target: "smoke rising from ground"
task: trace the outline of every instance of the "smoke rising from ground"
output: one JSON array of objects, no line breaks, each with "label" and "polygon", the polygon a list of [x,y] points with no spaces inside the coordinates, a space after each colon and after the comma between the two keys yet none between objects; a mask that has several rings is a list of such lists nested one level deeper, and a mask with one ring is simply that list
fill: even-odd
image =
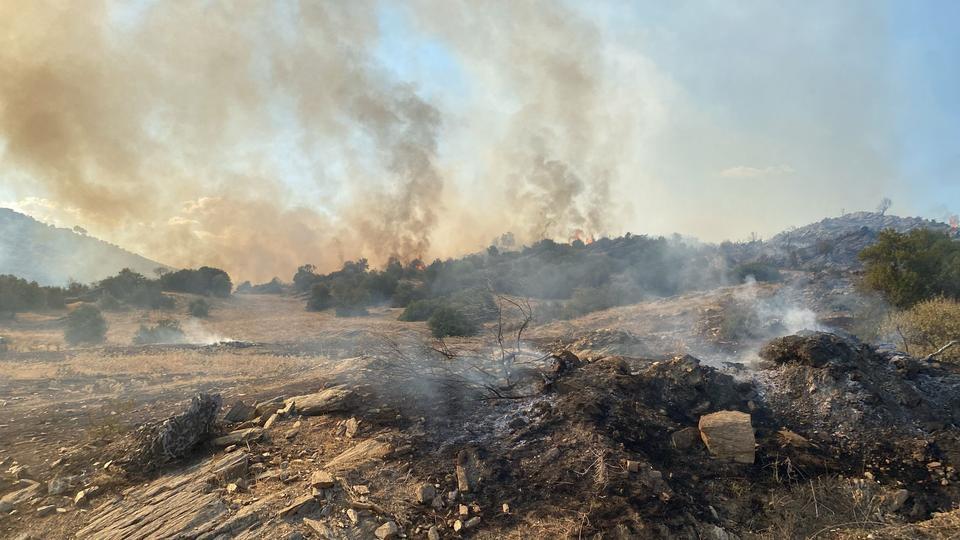
[{"label": "smoke rising from ground", "polygon": [[[0,5],[0,28],[6,38],[0,52],[0,180],[17,198],[52,201],[36,215],[66,225],[81,224],[95,234],[173,266],[219,265],[241,279],[289,278],[298,265],[309,262],[329,271],[346,259],[367,257],[376,265],[391,255],[427,259],[477,250],[508,230],[520,244],[544,238],[567,240],[576,229],[587,234],[682,231],[728,233],[744,222],[788,218],[813,204],[822,216],[822,202],[766,211],[769,215],[745,215],[715,192],[743,193],[746,186],[723,171],[756,171],[750,182],[772,183],[764,171],[773,171],[815,194],[830,189],[834,203],[857,191],[847,160],[873,184],[885,178],[874,146],[846,148],[841,160],[832,149],[823,162],[838,178],[810,182],[804,174],[823,176],[822,170],[794,160],[837,146],[803,121],[791,126],[782,148],[723,131],[677,82],[683,73],[658,64],[643,49],[646,37],[607,21],[611,5],[592,13],[559,2],[484,2],[419,0],[394,5],[370,0],[320,3],[296,2],[115,3],[50,1]],[[413,39],[442,50],[454,67],[441,67],[418,48],[409,60],[428,66],[431,76],[421,77],[390,56],[387,34],[397,25]],[[820,96],[812,110],[858,132],[883,133],[869,126],[877,100],[849,109],[843,84],[837,92],[843,107]],[[795,201],[781,185],[750,188],[754,196]],[[827,79],[846,65],[828,63],[795,70]],[[839,9],[842,20],[861,20],[868,31],[878,22],[853,7]],[[803,96],[793,96],[791,106],[808,112]],[[701,198],[689,198],[696,187],[705,186]],[[858,81],[857,89],[872,79],[868,71]],[[774,64],[780,60],[772,53],[761,61]],[[837,185],[855,186],[837,195]],[[706,140],[725,141],[714,149]]]}]

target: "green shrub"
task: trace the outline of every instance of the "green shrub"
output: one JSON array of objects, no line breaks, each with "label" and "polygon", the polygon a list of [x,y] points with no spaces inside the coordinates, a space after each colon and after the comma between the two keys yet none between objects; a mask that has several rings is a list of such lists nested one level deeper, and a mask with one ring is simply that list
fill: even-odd
[{"label": "green shrub", "polygon": [[98,308],[88,303],[75,309],[67,316],[64,336],[67,343],[72,345],[84,343],[94,344],[103,342],[106,334],[107,324]]},{"label": "green shrub", "polygon": [[340,317],[361,316],[368,314],[367,309],[370,303],[371,298],[370,293],[360,282],[353,282],[349,280],[338,280],[331,288],[331,296],[335,311],[336,316]]},{"label": "green shrub", "polygon": [[875,244],[864,249],[859,256],[865,262],[864,284],[882,294],[888,302],[900,308],[907,308],[920,301],[940,296],[960,299],[960,242],[954,242],[944,234],[926,229],[916,229],[905,234],[890,230],[881,231]]},{"label": "green shrub", "polygon": [[[944,298],[936,298],[919,302],[909,309],[890,315],[883,327],[884,333],[891,339],[897,342],[915,356],[924,356],[934,352],[951,341],[960,339],[960,301]],[[960,361],[960,347],[954,347],[943,354],[939,359],[956,362]]]},{"label": "green shrub", "polygon": [[118,311],[124,308],[118,299],[108,291],[104,290],[101,295],[100,298],[97,302],[100,309],[107,311]]},{"label": "green shrub", "polygon": [[141,325],[133,339],[133,343],[138,345],[149,344],[180,343],[184,341],[184,334],[178,321],[170,319],[163,319],[153,326]]},{"label": "green shrub", "polygon": [[449,336],[468,336],[476,334],[480,327],[469,317],[460,311],[451,307],[445,306],[441,306],[436,309],[430,317],[428,321],[428,325],[434,337],[439,338]]},{"label": "green shrub", "polygon": [[306,309],[309,311],[322,311],[328,309],[333,306],[333,298],[329,286],[324,283],[319,283],[311,286],[311,292],[309,300],[308,298]]},{"label": "green shrub", "polygon": [[440,302],[436,299],[425,299],[411,302],[400,315],[399,320],[408,322],[421,321],[427,321],[433,314],[436,309],[441,306]]},{"label": "green shrub", "polygon": [[210,306],[209,302],[202,298],[198,298],[191,301],[188,306],[188,314],[194,317],[201,318],[205,318],[209,316]]}]

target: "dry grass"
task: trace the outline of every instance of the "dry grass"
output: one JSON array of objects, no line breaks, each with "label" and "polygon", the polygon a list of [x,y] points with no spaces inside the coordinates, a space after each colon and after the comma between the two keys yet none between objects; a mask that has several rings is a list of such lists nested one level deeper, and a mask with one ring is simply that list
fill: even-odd
[{"label": "dry grass", "polygon": [[[915,356],[921,356],[931,354],[952,340],[960,340],[960,302],[952,299],[938,298],[921,302],[906,310],[892,314],[883,325],[883,331],[902,347]],[[960,348],[956,347],[941,354],[940,359],[947,361],[960,362]]]},{"label": "dry grass", "polygon": [[797,482],[770,500],[767,506],[765,518],[772,525],[760,534],[760,538],[778,539],[787,538],[824,539],[837,537],[841,532],[860,531],[870,531],[886,525],[886,519],[882,512],[882,495],[877,484],[868,481],[844,479],[839,477],[823,476],[815,479]]}]

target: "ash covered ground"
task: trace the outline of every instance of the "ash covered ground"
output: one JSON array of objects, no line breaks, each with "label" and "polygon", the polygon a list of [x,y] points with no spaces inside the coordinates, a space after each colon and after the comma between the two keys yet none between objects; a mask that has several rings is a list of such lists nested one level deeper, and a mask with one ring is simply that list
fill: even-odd
[{"label": "ash covered ground", "polygon": [[[478,337],[433,339],[422,323],[397,323],[397,310],[381,309],[366,317],[346,318],[304,313],[300,303],[281,296],[238,296],[218,302],[219,315],[205,323],[210,333],[234,338],[214,344],[97,347],[93,349],[7,353],[1,361],[20,375],[4,380],[1,534],[14,538],[600,538],[946,537],[955,533],[956,477],[960,374],[953,365],[861,342],[835,323],[847,321],[839,305],[854,296],[849,282],[832,276],[798,273],[778,285],[749,283],[604,310],[575,319],[522,326],[523,312],[507,312],[505,324],[489,324]],[[718,314],[746,307],[767,321],[763,329],[732,338],[716,326]],[[21,331],[47,322],[21,318]],[[265,311],[276,314],[272,322],[252,324]]]}]

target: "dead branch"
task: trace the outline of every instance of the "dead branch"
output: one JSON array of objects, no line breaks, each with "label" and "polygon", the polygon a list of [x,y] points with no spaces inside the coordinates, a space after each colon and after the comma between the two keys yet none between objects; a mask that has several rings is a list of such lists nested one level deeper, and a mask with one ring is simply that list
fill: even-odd
[{"label": "dead branch", "polygon": [[925,360],[929,362],[934,360],[938,356],[944,353],[956,345],[960,344],[960,341],[953,340],[948,343],[933,353],[925,357]]}]

